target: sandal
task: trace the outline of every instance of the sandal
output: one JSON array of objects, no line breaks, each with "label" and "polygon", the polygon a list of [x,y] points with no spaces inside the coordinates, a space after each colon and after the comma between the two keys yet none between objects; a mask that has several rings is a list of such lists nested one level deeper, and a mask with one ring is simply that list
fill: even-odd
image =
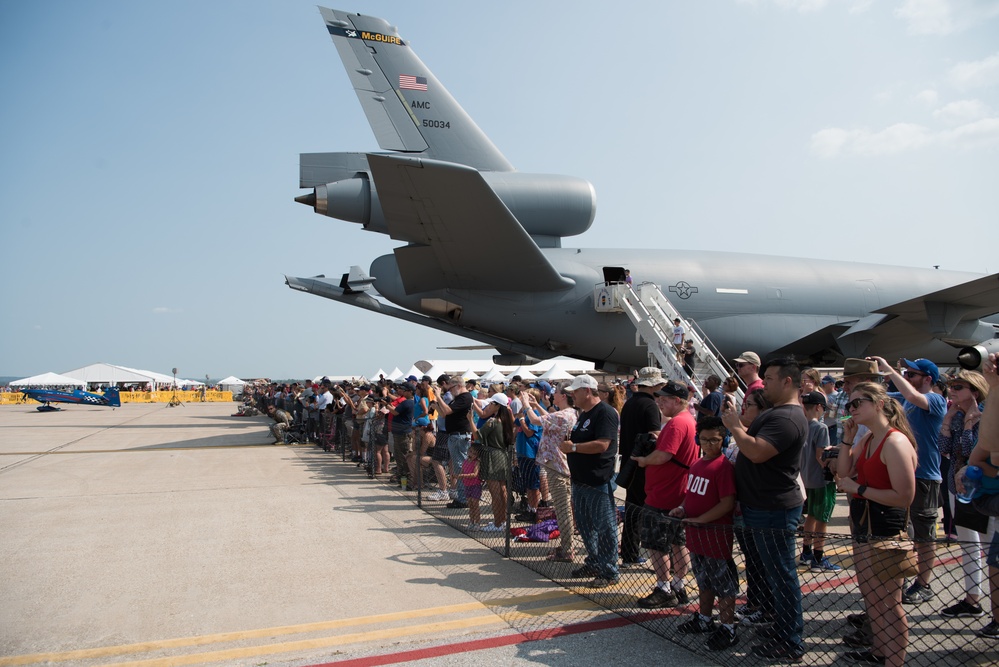
[{"label": "sandal", "polygon": [[569,563],[574,562],[572,555],[566,553],[560,548],[556,548],[551,554],[546,557],[546,561],[558,562],[562,562]]}]

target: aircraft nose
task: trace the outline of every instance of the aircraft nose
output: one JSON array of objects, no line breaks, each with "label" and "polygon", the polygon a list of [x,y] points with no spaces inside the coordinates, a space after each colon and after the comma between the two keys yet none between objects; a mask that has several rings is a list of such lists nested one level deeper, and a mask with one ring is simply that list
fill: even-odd
[{"label": "aircraft nose", "polygon": [[302,204],[315,208],[317,200],[315,190],[311,193],[295,197],[295,201]]}]

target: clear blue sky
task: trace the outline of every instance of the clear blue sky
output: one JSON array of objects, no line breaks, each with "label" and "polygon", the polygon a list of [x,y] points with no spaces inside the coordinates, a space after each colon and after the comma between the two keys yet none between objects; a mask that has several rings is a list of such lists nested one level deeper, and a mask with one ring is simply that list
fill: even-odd
[{"label": "clear blue sky", "polygon": [[[6,280],[0,303],[0,375],[27,375],[104,361],[193,377],[366,374],[422,359],[477,356],[434,348],[470,342],[289,290],[282,275],[337,275],[391,251],[392,240],[316,214],[296,202],[299,152],[379,150],[314,3],[294,1],[58,2],[14,0],[0,4],[0,252]],[[995,233],[999,223],[999,1],[965,0],[723,0],[694,3],[369,1],[333,7],[379,16],[398,26],[401,34],[520,171],[580,175],[596,187],[599,211],[591,231],[565,244],[586,247],[651,247],[726,250],[997,272]]]}]

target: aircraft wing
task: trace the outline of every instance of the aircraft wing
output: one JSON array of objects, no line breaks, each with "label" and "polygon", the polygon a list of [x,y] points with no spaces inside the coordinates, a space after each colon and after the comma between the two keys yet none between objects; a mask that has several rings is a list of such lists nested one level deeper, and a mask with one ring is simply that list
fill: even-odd
[{"label": "aircraft wing", "polygon": [[512,166],[401,37],[395,28],[380,18],[319,7],[321,14],[380,147],[385,150],[420,153],[432,158],[456,162],[491,171],[513,171]]},{"label": "aircraft wing", "polygon": [[881,308],[873,312],[900,320],[912,327],[919,328],[936,338],[952,345],[975,345],[986,339],[993,337],[991,327],[983,324],[981,320],[999,312],[999,272],[986,276]]},{"label": "aircraft wing", "polygon": [[368,154],[368,161],[392,238],[409,240],[414,244],[394,250],[407,293],[446,288],[505,291],[539,292],[569,289],[575,282],[560,275],[527,232],[476,169],[458,164],[402,156]]},{"label": "aircraft wing", "polygon": [[999,312],[999,273],[997,273],[908,300],[875,311],[873,312],[897,316],[910,322],[924,324],[932,334],[944,338],[952,334],[962,322],[975,321]]}]

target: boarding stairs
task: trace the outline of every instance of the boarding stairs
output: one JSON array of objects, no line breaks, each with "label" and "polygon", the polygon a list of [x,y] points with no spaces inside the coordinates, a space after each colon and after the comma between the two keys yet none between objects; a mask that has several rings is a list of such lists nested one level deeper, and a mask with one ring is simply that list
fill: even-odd
[{"label": "boarding stairs", "polygon": [[[703,379],[714,373],[723,380],[734,372],[717,350],[705,333],[694,321],[684,318],[656,284],[647,281],[636,286],[623,282],[610,284],[605,282],[594,287],[594,304],[598,312],[625,312],[636,328],[636,346],[646,345],[651,363],[660,367],[665,377],[693,386],[699,401],[702,397]],[[687,339],[693,341],[696,358],[693,375],[688,377],[676,348],[673,344],[673,320],[679,318]],[[740,403],[744,395],[741,386],[738,391]]]}]

